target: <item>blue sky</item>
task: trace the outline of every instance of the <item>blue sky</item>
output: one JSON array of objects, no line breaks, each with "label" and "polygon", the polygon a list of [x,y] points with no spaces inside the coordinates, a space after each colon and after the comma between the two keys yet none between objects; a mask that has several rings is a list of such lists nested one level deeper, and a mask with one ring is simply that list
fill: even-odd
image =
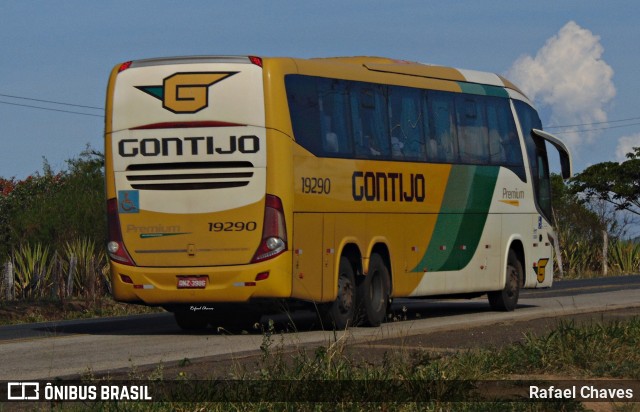
[{"label": "blue sky", "polygon": [[[102,151],[102,110],[40,102],[34,99],[103,108],[110,69],[118,63],[132,59],[163,56],[217,54],[310,57],[349,55],[374,55],[514,75],[526,85],[542,115],[545,126],[599,123],[570,129],[550,129],[571,144],[577,171],[593,163],[620,159],[625,147],[640,146],[640,80],[637,74],[640,63],[640,2],[634,1],[448,1],[403,0],[393,1],[344,1],[325,0],[321,2],[272,0],[232,1],[51,1],[5,0],[0,3],[0,33],[2,56],[0,71],[0,176],[22,178],[42,169],[44,156],[56,171],[65,168],[65,160],[78,155],[88,145]],[[85,115],[24,107],[19,104],[85,113]],[[603,129],[575,133],[576,129]]]}]

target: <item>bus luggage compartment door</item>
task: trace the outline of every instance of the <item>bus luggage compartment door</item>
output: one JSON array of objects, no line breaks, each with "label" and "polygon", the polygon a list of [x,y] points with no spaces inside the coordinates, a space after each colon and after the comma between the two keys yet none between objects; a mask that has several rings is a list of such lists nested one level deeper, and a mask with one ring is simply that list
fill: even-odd
[{"label": "bus luggage compartment door", "polygon": [[334,265],[335,251],[330,243],[333,239],[333,230],[332,219],[321,213],[294,213],[293,243],[292,298],[321,302],[330,295],[329,290],[324,290],[330,283]]}]

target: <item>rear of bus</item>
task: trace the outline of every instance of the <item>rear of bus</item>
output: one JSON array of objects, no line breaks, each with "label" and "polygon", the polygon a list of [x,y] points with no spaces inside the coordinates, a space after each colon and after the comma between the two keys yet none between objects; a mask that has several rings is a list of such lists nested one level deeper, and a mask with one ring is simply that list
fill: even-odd
[{"label": "rear of bus", "polygon": [[175,308],[199,303],[218,302],[246,302],[254,298],[288,297],[291,292],[290,266],[283,201],[277,194],[267,192],[267,149],[262,60],[252,57],[193,57],[133,61],[115,67],[111,74],[108,89],[105,136],[105,168],[109,230],[108,249],[111,267],[113,293],[116,300]]}]

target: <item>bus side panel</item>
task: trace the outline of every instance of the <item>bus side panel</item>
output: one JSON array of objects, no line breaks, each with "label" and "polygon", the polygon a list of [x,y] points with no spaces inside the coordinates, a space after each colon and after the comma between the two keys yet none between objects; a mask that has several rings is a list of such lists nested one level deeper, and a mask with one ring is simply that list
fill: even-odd
[{"label": "bus side panel", "polygon": [[322,292],[322,297],[324,301],[333,300],[335,292],[334,287],[337,287],[337,280],[334,282],[334,278],[338,279],[336,274],[339,262],[336,262],[336,257],[338,252],[334,238],[335,226],[335,214],[324,214],[323,221],[323,265],[322,269],[323,273]]},{"label": "bus side panel", "polygon": [[532,254],[531,249],[531,233],[532,229],[529,222],[530,213],[524,214],[518,214],[511,213],[503,215],[503,222],[502,235],[504,242],[502,261],[504,268],[500,281],[501,288],[504,287],[506,280],[506,269],[508,253],[514,242],[521,242],[524,249],[524,262],[522,262],[524,274],[524,286],[528,288],[532,277],[528,271],[528,263]]},{"label": "bus side panel", "polygon": [[[502,215],[489,214],[476,248],[463,243],[443,245],[437,248],[433,247],[429,253],[446,255],[452,248],[456,248],[456,254],[449,254],[455,258],[450,264],[456,270],[429,271],[427,266],[420,272],[421,276],[415,287],[405,294],[413,297],[434,295],[479,292],[501,289],[500,283],[504,272],[501,258],[502,250],[501,234],[502,230]],[[472,257],[466,257],[469,253]]]},{"label": "bus side panel", "polygon": [[446,293],[481,292],[500,289],[500,281],[503,271],[502,262],[500,258],[502,249],[501,242],[501,216],[489,214],[487,218],[485,226],[476,250],[474,251],[468,249],[467,245],[461,244],[454,246],[460,249],[462,254],[467,253],[473,253],[473,257],[471,258],[466,266],[458,271],[451,271],[446,277]]},{"label": "bus side panel", "polygon": [[336,260],[337,253],[336,242],[334,238],[335,214],[309,213],[294,213],[294,228],[292,286],[292,297],[315,302],[326,302],[335,299],[337,283]]},{"label": "bus side panel", "polygon": [[418,269],[412,272],[412,269],[416,268],[427,248],[428,242],[433,232],[438,214],[411,214],[409,215],[396,215],[395,222],[391,229],[393,228],[392,243],[402,245],[402,256],[392,260],[392,297],[398,297],[407,296],[417,287],[424,275],[426,268]]},{"label": "bus side panel", "polygon": [[[537,213],[504,213],[503,218],[502,238],[506,240],[511,238],[521,241],[524,249],[524,261],[522,262],[524,274],[524,288],[542,288],[551,287],[553,280],[553,248],[547,234],[553,230],[547,222]],[[532,200],[527,200],[521,207],[529,210],[533,209]],[[506,258],[510,245],[506,243],[503,247],[505,254],[503,258],[504,263],[506,267]],[[504,286],[504,275],[501,281]]]},{"label": "bus side panel", "polygon": [[294,235],[293,250],[293,266],[292,289],[292,297],[307,300],[320,302],[322,299],[323,285],[323,238],[322,234],[323,222],[323,214],[319,213],[294,213],[293,230]]}]

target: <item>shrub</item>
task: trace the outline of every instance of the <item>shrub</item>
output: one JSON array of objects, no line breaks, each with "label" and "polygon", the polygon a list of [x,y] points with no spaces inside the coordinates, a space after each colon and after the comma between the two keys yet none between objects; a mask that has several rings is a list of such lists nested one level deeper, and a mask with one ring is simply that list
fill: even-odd
[{"label": "shrub", "polygon": [[87,238],[98,244],[102,244],[105,237],[106,221],[104,206],[104,177],[102,167],[104,156],[88,148],[75,159],[68,160],[68,170],[54,174],[45,160],[43,174],[37,173],[21,181],[13,179],[0,179],[0,256],[5,256],[12,250],[26,244],[48,244],[54,251],[59,252],[60,246],[77,238]]}]

